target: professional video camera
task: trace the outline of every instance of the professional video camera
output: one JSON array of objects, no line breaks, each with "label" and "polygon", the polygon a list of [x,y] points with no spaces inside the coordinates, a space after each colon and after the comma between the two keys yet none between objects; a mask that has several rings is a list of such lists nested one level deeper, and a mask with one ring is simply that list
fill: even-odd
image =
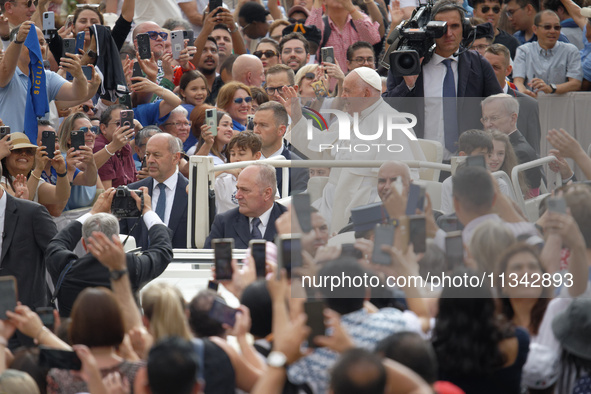
[{"label": "professional video camera", "polygon": [[442,37],[447,31],[447,21],[431,21],[431,13],[433,6],[433,0],[429,0],[427,4],[415,9],[410,19],[402,22],[391,32],[387,39],[387,43],[390,45],[381,61],[381,65],[388,69],[396,76],[416,75],[420,73],[421,67],[420,58],[425,57],[425,62],[430,58],[434,44],[434,39]]},{"label": "professional video camera", "polygon": [[117,187],[115,195],[112,202],[111,209],[112,214],[119,218],[129,218],[140,217],[142,213],[140,209],[138,209],[136,202],[130,193],[136,193],[141,199],[141,205],[143,209],[144,201],[143,192],[140,190],[130,190],[127,186],[121,186]]}]

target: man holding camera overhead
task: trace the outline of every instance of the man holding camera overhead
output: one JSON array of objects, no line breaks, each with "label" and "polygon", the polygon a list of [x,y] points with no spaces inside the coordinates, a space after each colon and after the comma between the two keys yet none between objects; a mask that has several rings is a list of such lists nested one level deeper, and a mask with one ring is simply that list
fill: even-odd
[{"label": "man holding camera overhead", "polygon": [[[46,264],[55,288],[54,296],[58,301],[58,309],[62,317],[69,316],[76,297],[87,287],[101,286],[110,288],[110,280],[118,280],[128,275],[134,292],[150,281],[159,276],[173,259],[173,253],[169,230],[152,208],[151,198],[146,187],[141,189],[143,193],[143,207],[141,198],[134,192],[128,194],[114,188],[110,188],[100,195],[92,210],[71,223],[57,234],[50,242],[46,250]],[[118,199],[117,206],[133,205],[134,200],[142,216],[142,220],[148,230],[150,248],[143,250],[141,256],[131,252],[126,254],[127,269],[118,271],[109,271],[90,252],[80,258],[72,251],[81,239],[83,247],[87,250],[88,240],[96,232],[102,233],[109,238],[118,237],[119,231],[118,219],[110,213],[114,198]],[[123,198],[119,194],[126,194]]]},{"label": "man holding camera overhead", "polygon": [[[470,25],[465,18],[464,10],[453,2],[445,0],[434,5],[431,12],[431,20],[447,22],[447,31],[443,36],[435,39],[435,48],[429,62],[421,64],[419,75],[394,76],[392,66],[388,78],[388,87],[385,97],[425,97],[424,107],[415,101],[414,108],[419,108],[413,111],[417,116],[417,125],[414,129],[417,137],[438,141],[444,146],[444,159],[448,160],[456,153],[459,134],[464,130],[480,127],[477,100],[470,100],[457,101],[456,97],[485,97],[502,92],[491,66],[480,54],[460,47],[463,37],[467,36]],[[403,110],[397,105],[397,110]],[[475,108],[470,110],[470,105]]]}]

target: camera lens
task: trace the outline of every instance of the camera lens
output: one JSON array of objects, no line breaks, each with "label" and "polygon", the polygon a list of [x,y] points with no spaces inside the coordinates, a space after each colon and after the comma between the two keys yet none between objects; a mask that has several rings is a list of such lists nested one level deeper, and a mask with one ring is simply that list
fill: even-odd
[{"label": "camera lens", "polygon": [[411,69],[415,67],[415,62],[413,56],[408,54],[402,54],[402,55],[398,57],[398,68],[406,70]]}]

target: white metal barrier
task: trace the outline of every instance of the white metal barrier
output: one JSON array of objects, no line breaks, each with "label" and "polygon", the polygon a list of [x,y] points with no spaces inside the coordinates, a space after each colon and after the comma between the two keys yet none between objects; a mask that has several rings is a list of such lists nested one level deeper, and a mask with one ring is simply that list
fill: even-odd
[{"label": "white metal barrier", "polygon": [[[539,203],[550,193],[547,193],[548,190],[545,186],[540,188],[540,192],[543,193],[536,197],[526,200],[524,199],[519,182],[519,173],[526,170],[548,164],[556,160],[554,156],[551,155],[515,166],[512,170],[511,174],[512,184],[516,198],[515,200],[530,221],[536,221],[539,216],[538,211]],[[559,173],[557,173],[555,182],[557,185],[561,185],[561,178]]]},{"label": "white metal barrier", "polygon": [[[215,172],[245,167],[257,161],[248,161],[218,165],[214,167],[212,157],[204,156],[191,156],[189,163],[189,191],[187,241],[188,248],[202,248],[209,233],[210,227],[210,218],[212,221],[215,207],[210,205],[214,200],[210,197],[214,194]],[[341,168],[378,168],[386,161],[374,161],[370,160],[360,161],[301,160],[283,160],[274,158],[263,161],[274,167],[283,168],[283,196],[287,194],[287,190],[289,175],[289,168],[303,168],[318,167]],[[451,171],[451,165],[424,161],[402,161],[412,168],[422,168]]]}]

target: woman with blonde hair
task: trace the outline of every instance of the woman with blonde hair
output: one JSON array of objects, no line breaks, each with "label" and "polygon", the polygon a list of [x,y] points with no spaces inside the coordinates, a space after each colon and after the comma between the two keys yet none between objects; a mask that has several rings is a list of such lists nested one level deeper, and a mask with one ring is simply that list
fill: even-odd
[{"label": "woman with blonde hair", "polygon": [[142,307],[144,311],[144,323],[156,341],[167,336],[178,336],[192,341],[197,353],[203,354],[204,376],[206,382],[204,394],[235,394],[235,388],[249,392],[254,386],[257,380],[262,374],[262,370],[256,368],[247,362],[229,345],[222,339],[218,337],[202,338],[195,338],[191,332],[185,311],[186,305],[181,293],[177,288],[166,283],[157,283],[149,286],[142,295]]},{"label": "woman with blonde hair", "polygon": [[501,221],[487,220],[477,226],[470,241],[469,250],[470,254],[477,266],[471,268],[487,273],[494,272],[499,251],[504,250],[516,242],[515,236]]}]

